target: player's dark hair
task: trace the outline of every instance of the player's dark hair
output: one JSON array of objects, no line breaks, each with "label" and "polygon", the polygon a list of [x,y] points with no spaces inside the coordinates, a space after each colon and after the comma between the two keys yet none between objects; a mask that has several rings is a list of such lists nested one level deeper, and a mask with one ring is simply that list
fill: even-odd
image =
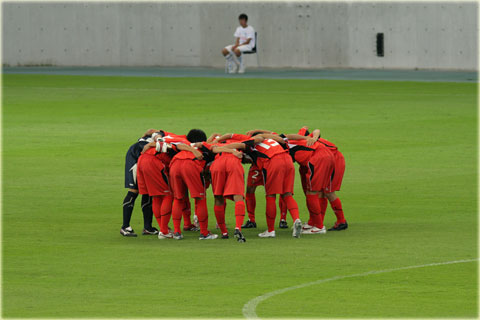
[{"label": "player's dark hair", "polygon": [[241,19],[245,19],[243,20],[248,21],[248,16],[244,13],[243,13],[239,15],[238,19],[240,20]]},{"label": "player's dark hair", "polygon": [[207,140],[207,137],[204,131],[199,129],[191,129],[187,135],[187,140],[191,142],[192,143],[199,142],[203,142]]},{"label": "player's dark hair", "polygon": [[310,133],[307,129],[304,134],[304,136],[308,136]]}]

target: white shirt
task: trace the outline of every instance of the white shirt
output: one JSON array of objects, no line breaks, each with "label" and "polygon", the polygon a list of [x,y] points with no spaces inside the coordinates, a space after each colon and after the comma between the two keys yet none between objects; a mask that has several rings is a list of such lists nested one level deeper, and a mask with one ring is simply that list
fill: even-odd
[{"label": "white shirt", "polygon": [[233,37],[240,38],[239,44],[241,45],[246,42],[250,37],[251,40],[249,44],[248,44],[252,49],[255,45],[255,31],[253,27],[252,26],[248,26],[244,29],[242,26],[238,26],[236,30]]}]

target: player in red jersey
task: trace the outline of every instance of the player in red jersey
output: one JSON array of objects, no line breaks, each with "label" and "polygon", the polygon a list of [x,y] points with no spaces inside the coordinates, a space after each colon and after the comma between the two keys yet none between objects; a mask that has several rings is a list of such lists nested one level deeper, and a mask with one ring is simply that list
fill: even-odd
[{"label": "player in red jersey", "polygon": [[[345,160],[343,154],[338,149],[336,145],[327,140],[320,137],[320,130],[317,129],[310,133],[309,134],[308,127],[304,127],[299,130],[299,135],[308,136],[309,143],[313,143],[317,141],[325,146],[332,154],[334,158],[334,174],[330,185],[320,199],[321,207],[321,215],[324,216],[327,208],[327,199],[336,216],[337,220],[334,226],[327,230],[329,231],[340,231],[348,228],[348,224],[344,216],[344,214],[341,201],[336,194],[340,189],[345,170]],[[311,221],[304,225],[305,229],[311,228]],[[302,177],[302,168],[300,173]]]},{"label": "player in red jersey", "polygon": [[[182,150],[172,151],[171,145],[168,149],[168,152],[161,152],[158,148],[158,143],[168,143],[162,145],[165,146],[172,144],[183,144],[188,145],[191,143],[187,140],[185,135],[177,135],[173,133],[162,130],[160,130],[152,134],[152,136],[155,141],[151,142],[144,146],[142,153],[145,153],[148,149],[152,148],[157,147],[157,157],[162,160],[163,163],[166,168],[165,172],[168,179],[168,169],[172,158],[177,152]],[[187,193],[184,199],[183,211],[184,223],[183,231],[197,231],[200,229],[192,223],[190,217],[191,217],[190,204],[187,191]],[[160,239],[164,239],[162,235],[158,234]]]},{"label": "player in red jersey", "polygon": [[[246,207],[249,218],[241,228],[256,228],[255,212],[256,206],[256,202],[255,191],[258,186],[264,186],[263,172],[254,161],[250,166],[247,178],[246,195]],[[242,141],[249,140],[254,133],[275,133],[270,131],[257,129],[255,130],[248,131],[246,135],[229,133],[219,136],[219,134],[215,134],[216,136],[214,142],[216,143],[228,140],[241,142]],[[281,217],[279,225],[280,228],[288,228],[288,225],[286,221],[287,207],[283,197],[279,197],[279,202]]]},{"label": "player in red jersey", "polygon": [[158,234],[158,239],[172,238],[173,235],[169,232],[168,224],[171,216],[173,198],[169,183],[169,174],[168,169],[173,156],[180,151],[187,151],[194,152],[197,150],[186,144],[187,140],[181,137],[174,139],[170,139],[171,144],[164,142],[165,133],[162,131],[153,134],[152,136],[155,141],[145,145],[139,160],[138,179],[140,192],[143,194],[150,192],[152,193],[153,211],[161,230]]},{"label": "player in red jersey", "polygon": [[302,168],[307,168],[302,184],[305,189],[307,207],[310,213],[312,228],[302,230],[302,234],[322,234],[326,233],[326,229],[323,224],[323,217],[321,214],[320,199],[330,186],[330,181],[334,171],[334,160],[333,156],[327,148],[322,144],[318,142],[309,142],[306,137],[296,134],[291,134],[286,136],[289,142],[289,148],[290,154],[295,161],[300,164]]},{"label": "player in red jersey", "polygon": [[253,144],[249,141],[245,142],[250,148],[245,150],[251,155],[255,162],[262,171],[263,175],[266,195],[266,216],[268,229],[264,232],[259,234],[259,237],[265,238],[270,237],[275,237],[276,199],[277,193],[283,198],[294,221],[293,236],[299,238],[302,227],[297,204],[293,197],[294,179],[295,175],[294,166],[291,158],[288,153],[288,147],[285,141],[277,135],[264,133],[259,135],[264,138],[263,142]]},{"label": "player in red jersey", "polygon": [[174,231],[173,238],[179,240],[183,238],[180,228],[183,204],[187,188],[190,192],[191,196],[195,199],[195,211],[198,217],[200,228],[200,240],[209,240],[219,237],[208,230],[208,213],[205,195],[205,174],[207,166],[213,161],[214,154],[223,152],[234,153],[233,149],[211,145],[206,143],[206,135],[202,130],[196,129],[191,129],[187,136],[188,141],[194,144],[195,148],[195,152],[183,151],[174,156],[170,165],[170,181],[174,196],[173,208],[172,211],[174,226]]},{"label": "player in red jersey", "polygon": [[[218,225],[221,230],[223,239],[228,238],[228,231],[225,224],[225,199],[229,199],[235,201],[235,215],[236,219],[234,235],[240,243],[246,241],[241,231],[242,226],[245,214],[244,189],[244,170],[242,164],[243,153],[234,148],[232,143],[236,142],[236,140],[227,140],[223,143],[215,144],[224,147],[232,147],[232,153],[225,153],[218,154],[210,167],[212,182],[212,187],[215,200],[214,210]],[[252,140],[260,142],[264,138],[258,137]]]}]

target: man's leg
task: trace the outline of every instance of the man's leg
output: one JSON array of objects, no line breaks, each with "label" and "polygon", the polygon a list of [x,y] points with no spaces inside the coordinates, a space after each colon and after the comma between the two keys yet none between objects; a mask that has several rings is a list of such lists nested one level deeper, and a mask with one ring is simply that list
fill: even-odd
[{"label": "man's leg", "polygon": [[149,195],[143,194],[141,203],[143,215],[144,223],[144,227],[143,234],[157,234],[158,230],[156,228],[152,227],[152,221],[154,213],[153,214],[152,203],[152,199]]},{"label": "man's leg", "polygon": [[343,230],[348,228],[348,225],[345,219],[341,201],[340,200],[336,195],[335,192],[329,192],[331,193],[326,193],[326,196],[336,216],[337,220],[335,224],[332,228],[329,229],[329,231],[338,231]]},{"label": "man's leg", "polygon": [[161,210],[163,199],[163,197],[161,196],[153,196],[152,199],[152,205],[153,213],[159,226],[160,231],[161,229],[161,224],[162,226],[161,219]]},{"label": "man's leg", "polygon": [[[247,186],[246,191],[246,207],[248,214],[249,221],[253,224],[256,224],[255,218],[256,200],[255,194],[256,186]],[[247,220],[247,224],[242,227],[246,228],[250,228],[253,226],[247,226],[248,222]]]},{"label": "man's leg", "polygon": [[134,206],[135,201],[138,196],[138,190],[134,189],[128,189],[127,195],[124,199],[123,204],[123,223],[120,231],[122,235],[127,236],[138,236],[131,230],[132,231],[127,230],[130,226],[130,222]]},{"label": "man's leg", "polygon": [[266,216],[268,231],[269,232],[275,231],[276,208],[276,195],[274,194],[272,195],[267,195],[266,198]]},{"label": "man's leg", "polygon": [[286,221],[287,211],[287,207],[283,197],[279,197],[280,216],[280,219],[279,228],[288,228],[288,225]]},{"label": "man's leg", "polygon": [[215,195],[214,211],[217,223],[218,226],[222,233],[222,238],[227,239],[228,237],[228,231],[226,227],[225,220],[225,200],[223,196],[219,195]]},{"label": "man's leg", "polygon": [[233,56],[234,60],[238,67],[238,71],[239,73],[243,73],[245,70],[244,64],[243,61],[242,53],[237,47],[234,51],[234,55]]}]

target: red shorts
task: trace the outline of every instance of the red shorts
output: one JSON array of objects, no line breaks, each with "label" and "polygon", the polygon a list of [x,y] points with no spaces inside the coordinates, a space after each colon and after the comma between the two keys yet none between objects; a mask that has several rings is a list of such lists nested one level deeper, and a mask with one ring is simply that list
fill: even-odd
[{"label": "red shorts", "polygon": [[172,194],[169,185],[168,174],[165,166],[161,160],[155,156],[151,154],[142,154],[139,158],[137,164],[137,178],[139,193],[142,194],[147,194],[151,196],[166,195]]},{"label": "red shorts", "polygon": [[263,186],[264,182],[262,172],[259,167],[253,164],[250,167],[248,174],[247,181],[247,187],[252,187]]},{"label": "red shorts", "polygon": [[175,159],[171,164],[169,174],[170,172],[170,184],[175,198],[180,199],[184,198],[188,190],[192,198],[205,198],[205,183],[203,175],[203,166],[197,161],[190,159]]},{"label": "red shorts", "polygon": [[308,185],[307,188],[311,191],[315,191],[330,192],[331,188],[331,181],[334,171],[334,164],[335,166],[334,158],[330,151],[322,149],[317,149],[314,153],[310,159],[308,163],[308,171],[306,176]]},{"label": "red shorts", "polygon": [[341,152],[337,151],[334,157],[334,172],[330,187],[328,190],[329,192],[338,191],[339,191],[342,183],[345,170],[345,160],[343,155]]},{"label": "red shorts", "polygon": [[274,156],[270,159],[265,162],[263,168],[263,172],[265,187],[266,195],[293,193],[294,185],[295,171],[292,159],[288,153],[281,153]]},{"label": "red shorts", "polygon": [[240,159],[230,154],[223,154],[215,160],[211,166],[210,169],[212,180],[212,184],[213,194],[217,196],[227,196],[240,195],[244,196],[245,183],[244,176],[244,170]]}]

